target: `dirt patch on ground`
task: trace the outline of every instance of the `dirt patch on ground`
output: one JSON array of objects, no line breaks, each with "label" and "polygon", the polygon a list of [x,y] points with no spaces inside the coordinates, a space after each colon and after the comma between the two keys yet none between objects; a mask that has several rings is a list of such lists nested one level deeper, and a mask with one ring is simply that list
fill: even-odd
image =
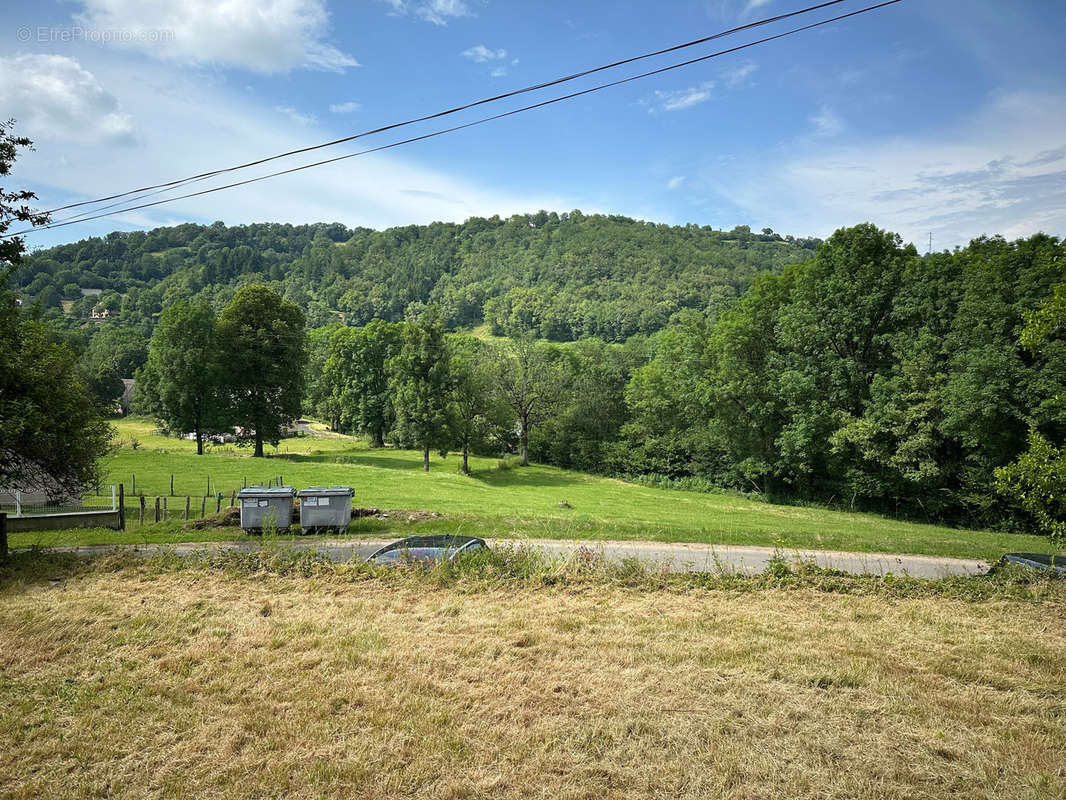
[{"label": "dirt patch on ground", "polygon": [[240,507],[232,506],[224,509],[217,514],[198,519],[188,521],[183,527],[184,530],[207,530],[238,526],[240,525]]},{"label": "dirt patch on ground", "polygon": [[441,514],[434,511],[403,509],[379,509],[375,507],[365,507],[361,508],[353,508],[352,519],[363,518],[372,518],[380,520],[392,519],[413,522],[423,521],[441,518]]}]

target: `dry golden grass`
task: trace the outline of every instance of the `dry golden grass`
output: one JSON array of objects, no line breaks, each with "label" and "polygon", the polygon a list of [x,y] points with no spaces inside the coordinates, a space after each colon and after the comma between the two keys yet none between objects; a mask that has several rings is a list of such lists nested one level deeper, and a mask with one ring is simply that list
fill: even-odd
[{"label": "dry golden grass", "polygon": [[581,583],[553,588],[521,586],[435,588],[426,581],[227,574],[207,569],[162,570],[136,565],[6,587],[0,603],[0,797],[345,797],[512,798],[658,797],[745,798],[1062,798],[1066,782],[1066,604],[1003,599],[974,603],[942,598],[897,598],[794,591],[647,591]]}]

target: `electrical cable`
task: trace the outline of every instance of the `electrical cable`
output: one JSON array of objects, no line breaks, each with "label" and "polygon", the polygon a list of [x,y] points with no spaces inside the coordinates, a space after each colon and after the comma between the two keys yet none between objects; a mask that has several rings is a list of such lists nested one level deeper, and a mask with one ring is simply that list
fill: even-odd
[{"label": "electrical cable", "polygon": [[[903,0],[886,0],[880,3],[783,32],[730,48],[589,88],[462,124],[368,149],[269,173],[252,178],[152,202],[125,207],[113,212],[96,214],[94,210],[87,211],[74,217],[8,234],[0,235],[0,239],[13,237],[36,231],[57,228],[176,201],[204,195],[368,154],[373,153],[432,138],[578,97],[659,74],[732,53],[896,4]],[[199,180],[212,176],[206,174],[189,180]]]},{"label": "electrical cable", "polygon": [[631,57],[562,77],[539,83],[430,114],[383,126],[327,142],[292,150],[241,164],[198,174],[184,178],[85,201],[64,205],[42,212],[49,214],[73,208],[94,204],[160,188],[170,187],[266,163],[271,161],[336,145],[375,134],[453,114],[479,106],[557,85],[609,69],[705,43],[743,31],[762,26],[838,4],[846,0],[829,0],[798,10],[763,19],[708,36],[637,56]]}]

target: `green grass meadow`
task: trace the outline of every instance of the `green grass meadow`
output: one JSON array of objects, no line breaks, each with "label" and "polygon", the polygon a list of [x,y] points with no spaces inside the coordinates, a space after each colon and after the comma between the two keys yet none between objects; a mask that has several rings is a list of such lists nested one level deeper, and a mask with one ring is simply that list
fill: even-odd
[{"label": "green grass meadow", "polygon": [[[238,528],[191,530],[183,521],[185,495],[192,495],[191,515],[198,518],[209,478],[212,493],[223,492],[227,506],[232,492],[244,486],[282,478],[288,486],[349,485],[355,489],[354,505],[437,512],[442,516],[410,523],[404,514],[354,521],[350,534],[383,536],[452,531],[490,537],[523,537],[589,540],[646,540],[956,556],[995,560],[1008,551],[1056,552],[1046,537],[958,529],[901,521],[872,514],[843,512],[814,507],[775,505],[734,493],[704,493],[660,489],[538,465],[522,468],[495,459],[472,457],[473,476],[459,474],[459,457],[432,457],[430,473],[422,472],[420,452],[389,449],[372,450],[360,439],[335,435],[305,436],[285,440],[262,459],[250,458],[249,450],[226,444],[197,457],[194,442],[160,435],[151,420],[129,419],[116,422],[118,448],[106,459],[107,483],[122,483],[130,494],[135,476],[137,493],[146,495],[147,517],[152,519],[155,496],[168,496],[174,475],[174,498],[168,498],[170,521],[139,526],[138,499],[127,497],[129,530],[122,532],[98,529],[11,535],[12,546],[198,541],[243,538]],[[213,498],[207,504],[208,514],[216,510]]]}]

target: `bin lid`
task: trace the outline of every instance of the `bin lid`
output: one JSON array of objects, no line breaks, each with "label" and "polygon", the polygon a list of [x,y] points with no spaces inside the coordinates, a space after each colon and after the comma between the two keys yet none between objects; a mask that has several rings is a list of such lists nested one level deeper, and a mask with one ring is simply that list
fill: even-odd
[{"label": "bin lid", "polygon": [[254,486],[250,486],[239,491],[237,495],[238,499],[251,498],[269,498],[286,497],[290,498],[294,496],[296,490],[292,487],[286,486],[272,487]]},{"label": "bin lid", "polygon": [[333,486],[329,487],[308,487],[301,490],[296,494],[300,497],[325,496],[352,496],[354,493],[352,487],[342,486]]}]

